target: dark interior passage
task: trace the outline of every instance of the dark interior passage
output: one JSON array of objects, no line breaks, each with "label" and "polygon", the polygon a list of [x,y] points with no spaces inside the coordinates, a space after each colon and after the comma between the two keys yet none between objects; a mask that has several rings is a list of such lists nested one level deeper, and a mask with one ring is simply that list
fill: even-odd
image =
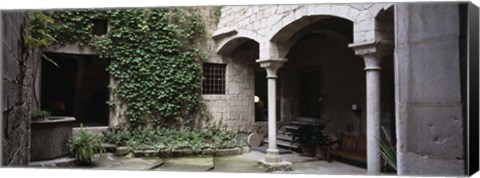
[{"label": "dark interior passage", "polygon": [[59,69],[44,59],[42,65],[41,104],[41,109],[51,111],[53,116],[72,116],[76,118],[76,126],[81,123],[85,126],[104,126],[108,125],[108,106],[105,104],[109,97],[108,85],[109,83],[109,75],[106,69],[109,64],[109,60],[98,59],[98,56],[90,55],[55,54],[50,53],[46,55],[55,61],[59,65]]},{"label": "dark interior passage", "polygon": [[263,69],[258,69],[255,73],[255,95],[259,101],[255,101],[255,121],[267,121],[268,119],[268,109],[267,111],[268,105],[268,93],[267,88],[268,88],[267,84],[266,71]]}]

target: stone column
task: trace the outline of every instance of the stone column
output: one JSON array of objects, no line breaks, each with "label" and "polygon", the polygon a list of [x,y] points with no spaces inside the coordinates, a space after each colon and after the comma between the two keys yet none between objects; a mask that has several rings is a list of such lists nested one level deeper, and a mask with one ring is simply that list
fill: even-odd
[{"label": "stone column", "polygon": [[[2,144],[0,144],[0,166],[3,166],[3,129],[0,132],[0,141]],[[3,39],[3,19],[2,12],[0,12],[0,44],[4,44]],[[3,81],[3,63],[4,59],[3,54],[3,49],[0,49],[0,70],[2,70],[2,72],[0,72],[0,77]],[[4,109],[3,104],[4,100],[3,95],[3,86],[4,86],[3,84],[1,88],[0,86],[0,108]],[[3,114],[4,113],[0,114],[0,127],[2,128],[4,128],[3,123]]]},{"label": "stone column", "polygon": [[368,43],[360,43],[348,45],[355,50],[356,55],[362,56],[364,59],[366,75],[366,89],[367,93],[366,98],[366,109],[367,141],[367,164],[368,174],[379,174],[381,171],[381,157],[379,139],[381,139],[380,130],[380,87],[380,69],[381,71],[380,62],[381,58],[380,51],[378,47],[381,44],[377,42],[372,42]]},{"label": "stone column", "polygon": [[276,139],[276,131],[277,133],[276,124],[276,84],[277,72],[279,68],[283,66],[283,63],[287,61],[287,59],[260,59],[255,62],[259,63],[261,67],[266,69],[267,73],[268,85],[268,143],[268,147],[265,159],[266,163],[277,163],[282,162],[279,152],[277,148]]}]

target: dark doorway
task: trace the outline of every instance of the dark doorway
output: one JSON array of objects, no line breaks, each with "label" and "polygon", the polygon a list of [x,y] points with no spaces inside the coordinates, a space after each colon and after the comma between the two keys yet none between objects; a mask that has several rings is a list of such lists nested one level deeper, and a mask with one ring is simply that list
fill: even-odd
[{"label": "dark doorway", "polygon": [[310,118],[320,118],[320,104],[321,100],[320,93],[320,71],[309,71],[307,72],[301,72],[299,82],[300,80],[300,94],[299,92],[300,100],[300,116]]},{"label": "dark doorway", "polygon": [[109,98],[108,86],[110,77],[106,69],[109,64],[109,60],[100,59],[94,55],[81,55],[48,53],[47,56],[56,62],[59,66],[58,68],[45,60],[42,60],[41,109],[51,111],[53,116],[72,116],[76,118],[76,125],[93,126],[108,126],[108,107],[106,104]]},{"label": "dark doorway", "polygon": [[255,71],[255,96],[259,98],[255,98],[255,109],[255,121],[266,121],[269,119],[267,118],[268,112],[268,93],[267,88],[268,90],[266,74],[267,76],[267,74],[265,70],[259,69],[261,70]]}]

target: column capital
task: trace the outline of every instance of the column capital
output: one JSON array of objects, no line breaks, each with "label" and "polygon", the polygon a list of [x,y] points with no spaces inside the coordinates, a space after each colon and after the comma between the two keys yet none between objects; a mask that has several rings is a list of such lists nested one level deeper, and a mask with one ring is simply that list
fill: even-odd
[{"label": "column capital", "polygon": [[349,47],[353,49],[354,50],[356,55],[363,57],[365,64],[365,70],[379,70],[381,69],[380,64],[382,57],[393,52],[393,43],[392,43],[388,41],[369,41],[371,42],[355,43],[349,44]]},{"label": "column capital", "polygon": [[277,78],[277,73],[278,69],[282,67],[283,65],[287,60],[286,58],[277,58],[273,59],[259,59],[255,61],[260,64],[261,67],[266,69],[267,71],[267,78]]}]

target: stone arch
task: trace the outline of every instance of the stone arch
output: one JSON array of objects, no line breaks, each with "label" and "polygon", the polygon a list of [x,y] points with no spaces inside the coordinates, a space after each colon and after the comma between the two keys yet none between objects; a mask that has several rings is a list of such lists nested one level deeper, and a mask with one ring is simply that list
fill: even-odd
[{"label": "stone arch", "polygon": [[[366,19],[372,18],[369,12],[360,11],[347,5],[338,5],[322,4],[320,5],[302,6],[296,9],[292,12],[287,15],[283,17],[283,20],[279,21],[273,25],[271,32],[267,35],[267,39],[268,39],[274,42],[281,38],[289,35],[293,35],[295,31],[304,27],[320,19],[327,17],[337,17],[345,19],[355,23],[362,23]],[[287,27],[294,23],[296,27]],[[281,31],[287,32],[282,34]]]},{"label": "stone arch", "polygon": [[[217,48],[216,50],[217,54],[224,55],[229,55],[238,47],[242,44],[247,41],[252,40],[258,43],[260,36],[259,34],[253,31],[247,30],[240,30],[236,29],[238,30],[233,30],[229,32],[228,31],[224,38],[223,36],[221,39],[217,40]],[[217,35],[214,35],[214,38],[220,38],[219,36],[223,35],[221,34]]]},{"label": "stone arch", "polygon": [[376,13],[375,20],[375,39],[383,44],[380,48],[382,52],[382,57],[390,54],[393,53],[394,45],[394,25],[395,27],[394,20],[394,10],[393,6],[389,6],[386,8],[382,8]]},{"label": "stone arch", "polygon": [[376,8],[371,10],[371,14],[376,18],[377,18],[382,15],[382,13],[388,10],[392,10],[393,12],[394,4],[392,3],[384,3],[386,4],[381,4],[379,8]]},{"label": "stone arch", "polygon": [[283,17],[283,19],[273,24],[273,26],[269,34],[268,33],[265,39],[273,43],[277,46],[282,46],[283,49],[289,49],[288,40],[297,32],[301,29],[320,20],[331,17],[335,17],[347,20],[353,23],[353,38],[354,43],[373,41],[375,37],[374,28],[374,18],[368,10],[359,10],[347,5],[337,5],[321,4],[323,5],[302,6],[294,10],[290,13]]}]

